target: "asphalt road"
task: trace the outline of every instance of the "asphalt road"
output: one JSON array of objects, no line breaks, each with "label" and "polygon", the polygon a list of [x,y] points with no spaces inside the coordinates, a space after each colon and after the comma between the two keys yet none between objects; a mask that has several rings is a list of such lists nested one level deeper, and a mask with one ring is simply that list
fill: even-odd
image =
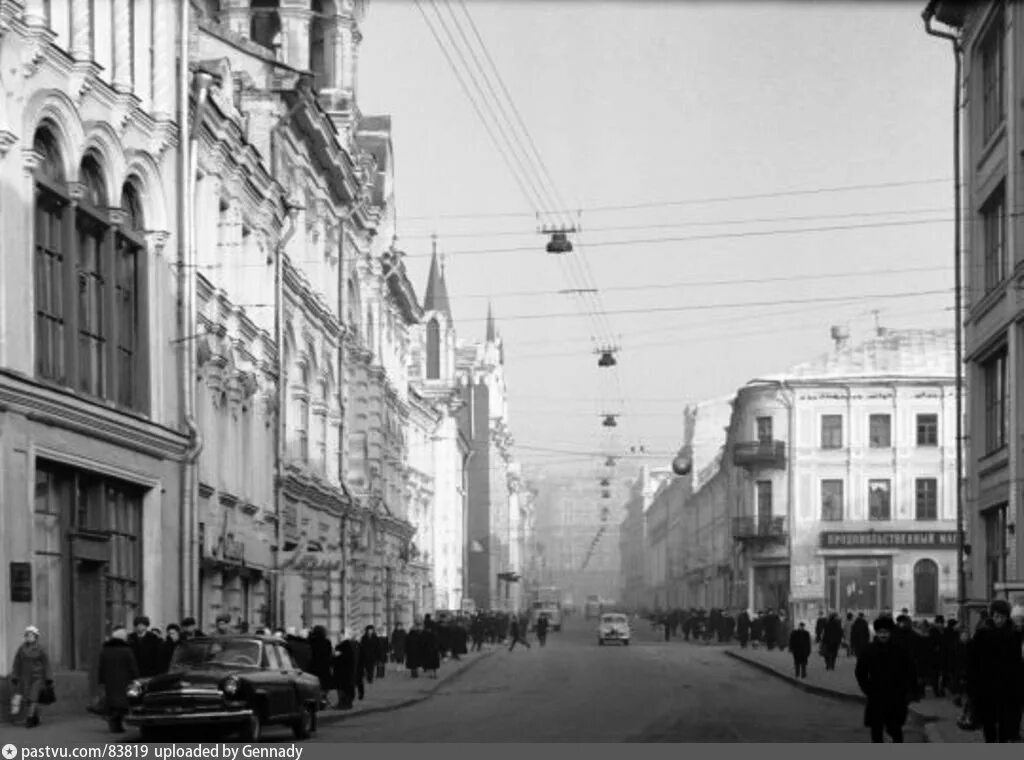
[{"label": "asphalt road", "polygon": [[[573,620],[560,634],[551,633],[546,648],[539,648],[535,639],[531,650],[500,651],[469,669],[424,702],[394,711],[361,716],[322,725],[312,741],[337,742],[867,742],[862,706],[810,694],[726,656],[719,648],[659,640],[647,625],[635,632],[631,646],[597,646],[592,624]],[[924,742],[922,729],[907,723],[906,741]]]}]

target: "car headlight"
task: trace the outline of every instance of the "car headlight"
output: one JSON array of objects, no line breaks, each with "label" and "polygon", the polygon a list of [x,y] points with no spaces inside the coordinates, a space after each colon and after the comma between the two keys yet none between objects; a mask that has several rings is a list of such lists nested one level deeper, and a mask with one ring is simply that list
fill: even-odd
[{"label": "car headlight", "polygon": [[138,680],[134,680],[126,689],[126,696],[130,699],[137,699],[141,697],[144,685],[142,681]]},{"label": "car headlight", "polygon": [[227,696],[234,696],[237,692],[239,688],[239,679],[235,676],[229,676],[221,685],[221,691]]}]

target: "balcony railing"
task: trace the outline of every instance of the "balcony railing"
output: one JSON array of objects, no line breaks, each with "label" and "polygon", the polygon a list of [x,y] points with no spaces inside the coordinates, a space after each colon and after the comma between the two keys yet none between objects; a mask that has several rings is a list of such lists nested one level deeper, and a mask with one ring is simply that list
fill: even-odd
[{"label": "balcony railing", "polygon": [[733,447],[733,461],[734,465],[747,468],[764,468],[783,469],[786,465],[786,444],[782,441],[749,441],[749,442],[736,442]]},{"label": "balcony railing", "polygon": [[742,541],[760,540],[770,542],[777,541],[781,542],[786,540],[786,516],[773,516],[769,518],[761,518],[750,516],[733,518],[733,539]]}]

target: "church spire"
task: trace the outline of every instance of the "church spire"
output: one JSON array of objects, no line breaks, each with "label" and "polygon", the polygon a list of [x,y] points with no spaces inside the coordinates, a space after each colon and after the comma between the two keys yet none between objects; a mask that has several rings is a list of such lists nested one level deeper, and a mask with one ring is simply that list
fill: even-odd
[{"label": "church spire", "polygon": [[495,326],[491,302],[489,300],[488,305],[488,309],[486,323],[486,341],[489,343],[494,343],[496,339],[496,335]]},{"label": "church spire", "polygon": [[443,264],[439,264],[437,249],[437,237],[435,233],[432,237],[432,256],[423,305],[425,311],[438,311],[444,313],[450,322],[452,321],[449,298],[445,280]]}]

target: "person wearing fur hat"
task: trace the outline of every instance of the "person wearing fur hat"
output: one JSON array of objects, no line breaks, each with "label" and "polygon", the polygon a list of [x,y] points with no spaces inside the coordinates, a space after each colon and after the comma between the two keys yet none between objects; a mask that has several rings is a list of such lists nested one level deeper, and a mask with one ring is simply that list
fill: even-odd
[{"label": "person wearing fur hat", "polygon": [[1005,600],[994,600],[989,607],[989,625],[978,630],[969,649],[968,676],[968,694],[975,718],[982,726],[985,743],[1015,742],[1018,738],[1021,719],[1022,678],[1024,678],[1024,663],[1021,650],[1021,636],[1010,622],[1011,607]]},{"label": "person wearing fur hat", "polygon": [[855,674],[859,686],[867,699],[864,716],[864,725],[870,729],[872,743],[884,742],[884,733],[888,733],[894,743],[903,743],[903,727],[908,714],[908,706],[916,687],[916,676],[909,651],[892,640],[894,623],[890,618],[880,617],[874,621],[875,638],[864,650],[856,665]]},{"label": "person wearing fur hat", "polygon": [[37,627],[30,625],[25,629],[23,642],[17,650],[11,671],[10,682],[14,689],[14,695],[21,699],[21,711],[25,716],[25,727],[31,728],[40,724],[38,708],[40,694],[45,687],[52,686],[53,676],[48,656],[40,643],[40,633]]},{"label": "person wearing fur hat", "polygon": [[133,681],[139,677],[139,670],[133,650],[128,641],[128,632],[124,626],[116,626],[112,632],[110,637],[102,646],[99,659],[97,684],[105,690],[108,725],[113,733],[124,733],[123,720],[129,709],[127,690]]}]

